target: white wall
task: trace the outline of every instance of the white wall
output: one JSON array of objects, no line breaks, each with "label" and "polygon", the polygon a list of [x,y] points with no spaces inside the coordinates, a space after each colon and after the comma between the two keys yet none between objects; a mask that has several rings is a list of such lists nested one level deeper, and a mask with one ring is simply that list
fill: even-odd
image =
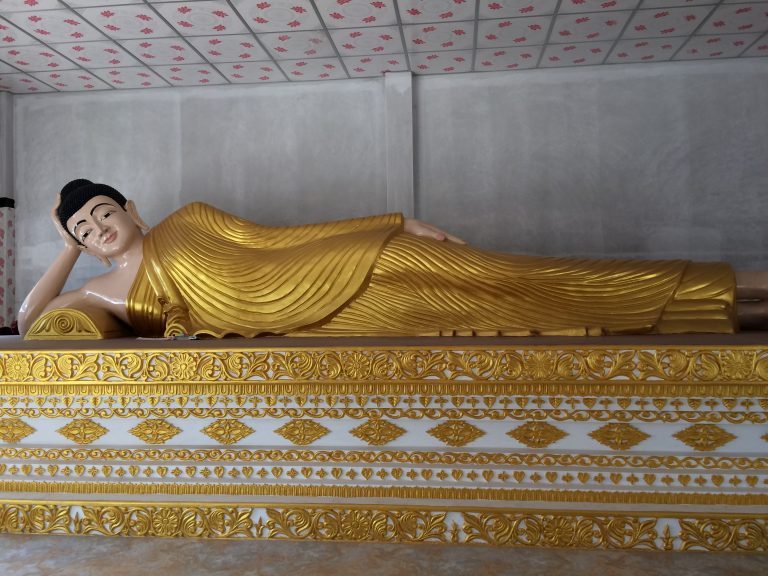
[{"label": "white wall", "polygon": [[[618,257],[681,257],[728,260],[740,267],[768,267],[768,238],[764,232],[768,203],[768,59],[615,66],[413,78],[413,125],[402,124],[408,114],[392,113],[392,94],[381,79],[286,85],[15,96],[15,191],[19,237],[17,279],[20,300],[58,251],[60,241],[46,220],[55,193],[70,179],[80,177],[110,183],[134,199],[150,225],[188,200],[203,200],[264,223],[308,222],[385,211],[393,196],[387,185],[407,172],[409,153],[415,166],[416,215],[455,231],[471,242],[487,248],[523,252]],[[100,269],[79,264],[73,284]],[[406,150],[393,163],[398,145]]]}]

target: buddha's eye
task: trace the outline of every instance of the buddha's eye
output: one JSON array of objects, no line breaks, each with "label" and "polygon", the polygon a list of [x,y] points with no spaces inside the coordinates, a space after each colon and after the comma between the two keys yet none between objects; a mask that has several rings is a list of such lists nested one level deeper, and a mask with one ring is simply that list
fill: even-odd
[{"label": "buddha's eye", "polygon": [[82,232],[80,238],[82,243],[90,234],[92,232],[89,230],[85,230],[87,231]]},{"label": "buddha's eye", "polygon": [[113,213],[112,211],[108,211],[101,216],[100,221],[102,221],[106,219],[112,215]]}]

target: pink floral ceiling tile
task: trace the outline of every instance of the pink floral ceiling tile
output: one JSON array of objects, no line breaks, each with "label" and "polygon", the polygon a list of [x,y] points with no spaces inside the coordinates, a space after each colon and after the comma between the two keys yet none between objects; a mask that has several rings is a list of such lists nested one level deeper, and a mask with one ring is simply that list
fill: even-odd
[{"label": "pink floral ceiling tile", "polygon": [[181,34],[185,36],[193,36],[219,34],[241,34],[249,31],[225,0],[204,0],[181,3],[176,2],[154,4],[155,9]]},{"label": "pink floral ceiling tile", "polygon": [[536,16],[553,14],[557,6],[557,0],[480,0],[479,17],[484,19],[511,18]]},{"label": "pink floral ceiling tile", "polygon": [[447,50],[471,49],[473,46],[474,28],[474,22],[452,22],[417,25],[403,25],[403,30],[407,50],[415,52]]},{"label": "pink floral ceiling tile", "polygon": [[390,54],[386,55],[373,55],[349,57],[343,58],[343,60],[351,77],[368,77],[379,76],[387,72],[392,72],[407,71],[408,67],[406,58],[404,54]]},{"label": "pink floral ceiling tile", "polygon": [[104,7],[133,4],[143,4],[144,0],[64,0],[70,7],[74,8],[95,7],[93,6]]},{"label": "pink floral ceiling tile", "polygon": [[193,64],[203,62],[203,59],[181,38],[153,38],[121,41],[123,47],[141,61],[149,65]]},{"label": "pink floral ceiling tile", "polygon": [[92,42],[85,42],[58,44],[51,44],[52,47],[78,64],[86,68],[101,68],[131,66],[135,66],[139,63],[132,56],[116,43],[109,41],[96,41]]},{"label": "pink floral ceiling tile", "polygon": [[768,56],[768,35],[765,35],[746,51],[742,56],[754,57],[763,56]]},{"label": "pink floral ceiling tile", "polygon": [[259,39],[272,56],[277,59],[319,58],[335,56],[336,54],[327,35],[324,31],[301,31],[297,32],[291,32],[264,34],[257,35]]},{"label": "pink floral ceiling tile", "polygon": [[80,70],[65,70],[53,72],[40,72],[29,74],[32,76],[49,84],[59,91],[93,91],[109,89],[111,87],[93,74]]},{"label": "pink floral ceiling tile", "polygon": [[371,28],[330,30],[329,33],[341,56],[348,56],[380,54],[400,53],[404,52],[399,27],[372,27]]},{"label": "pink floral ceiling tile", "polygon": [[320,15],[328,28],[352,28],[368,26],[384,26],[397,24],[397,19],[392,0],[315,0]]},{"label": "pink floral ceiling tile", "polygon": [[0,46],[34,45],[39,43],[36,39],[10,24],[10,22],[0,19]]},{"label": "pink floral ceiling tile", "polygon": [[69,10],[42,10],[40,11],[11,13],[6,15],[9,20],[33,36],[47,43],[56,42],[62,42],[100,40],[105,39],[101,33],[75,13]]},{"label": "pink floral ceiling tile", "polygon": [[618,37],[631,14],[630,10],[622,12],[588,13],[562,15],[556,18],[550,37],[550,43],[594,41],[607,40],[613,40]]},{"label": "pink floral ceiling tile", "polygon": [[398,5],[402,24],[407,24],[464,20],[471,20],[475,18],[476,0],[399,0]]},{"label": "pink floral ceiling tile", "polygon": [[52,92],[56,91],[53,88],[26,74],[20,73],[11,73],[7,74],[0,74],[0,90],[7,91],[18,94]]},{"label": "pink floral ceiling tile", "polygon": [[759,33],[749,34],[707,35],[691,37],[680,52],[675,56],[674,60],[706,59],[736,57],[746,50],[760,35]]},{"label": "pink floral ceiling tile", "polygon": [[[558,14],[574,13],[595,12],[623,10],[632,10],[636,8],[641,0],[562,0]],[[685,2],[685,0],[673,0],[671,1]],[[706,0],[712,2],[717,0]],[[670,0],[663,0],[669,3]]]},{"label": "pink floral ceiling tile", "polygon": [[184,65],[160,66],[153,67],[154,71],[168,82],[176,86],[201,86],[223,84],[227,84],[227,82],[215,68],[208,64],[188,64]]},{"label": "pink floral ceiling tile", "polygon": [[255,61],[268,60],[269,56],[251,34],[245,35],[228,35],[204,37],[189,37],[185,39],[191,44],[210,62],[222,62]]},{"label": "pink floral ceiling tile", "polygon": [[254,32],[296,31],[303,30],[319,30],[323,27],[310,1],[306,0],[292,0],[289,4],[282,0],[233,0],[233,5]]},{"label": "pink floral ceiling tile", "polygon": [[40,10],[61,9],[62,7],[58,0],[0,0],[0,13],[20,11]]},{"label": "pink floral ceiling tile", "polygon": [[490,71],[513,70],[535,68],[542,48],[541,46],[532,46],[528,47],[502,47],[491,49],[485,49],[477,50],[475,65],[475,71]]},{"label": "pink floral ceiling tile", "polygon": [[615,46],[606,62],[614,64],[621,63],[656,62],[669,60],[685,41],[685,37],[674,37],[670,38],[629,39],[625,40],[620,40]]},{"label": "pink floral ceiling tile", "polygon": [[609,41],[597,42],[548,45],[540,63],[540,67],[554,67],[571,66],[592,65],[601,64],[610,50],[613,43]]},{"label": "pink floral ceiling tile", "polygon": [[768,31],[768,4],[762,3],[723,5],[717,8],[698,32],[702,34],[752,33]]},{"label": "pink floral ceiling tile", "polygon": [[469,50],[463,51],[452,51],[426,52],[414,53],[410,55],[412,72],[416,74],[445,74],[469,72],[472,70],[473,53]]},{"label": "pink floral ceiling tile", "polygon": [[478,48],[487,48],[509,46],[516,46],[544,44],[550,25],[551,17],[534,17],[532,18],[513,18],[498,20],[488,20],[480,21],[478,27]]},{"label": "pink floral ceiling tile", "polygon": [[[682,7],[702,5],[713,5],[718,3],[718,0],[644,0],[640,7],[641,9],[652,8],[659,8]],[[736,0],[742,2],[745,0]]]},{"label": "pink floral ceiling tile", "polygon": [[247,62],[221,63],[216,65],[220,72],[233,83],[263,83],[285,81],[286,79],[280,69],[271,61],[263,61],[261,62]]},{"label": "pink floral ceiling tile", "polygon": [[712,10],[712,6],[695,6],[693,7],[663,8],[648,10],[640,10],[636,12],[623,34],[623,38],[638,38],[684,36],[691,34],[705,19]]},{"label": "pink floral ceiling tile", "polygon": [[168,87],[169,84],[146,67],[140,66],[131,67],[100,69],[94,72],[101,78],[114,87],[120,89],[136,89],[147,88]]},{"label": "pink floral ceiling tile", "polygon": [[319,58],[317,59],[309,59],[286,61],[281,61],[280,65],[288,78],[293,81],[329,80],[338,79],[344,79],[348,78],[339,59],[337,58]]},{"label": "pink floral ceiling tile", "polygon": [[103,7],[95,7],[80,9],[79,13],[86,19],[91,22],[111,38],[119,39],[167,37],[176,35],[175,31],[171,28],[149,7],[143,4]]},{"label": "pink floral ceiling tile", "polygon": [[0,59],[22,71],[27,72],[36,72],[52,70],[76,69],[78,66],[48,47],[42,46],[32,46],[6,47],[0,48]]}]

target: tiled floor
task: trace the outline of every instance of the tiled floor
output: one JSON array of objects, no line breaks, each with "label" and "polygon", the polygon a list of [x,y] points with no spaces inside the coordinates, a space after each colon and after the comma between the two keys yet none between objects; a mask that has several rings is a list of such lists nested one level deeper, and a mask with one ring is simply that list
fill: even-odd
[{"label": "tiled floor", "polygon": [[526,549],[501,549],[486,547],[459,547],[432,545],[404,545],[343,543],[223,541],[0,535],[0,576],[134,576],[226,576],[267,576],[288,575],[311,576],[428,576],[434,574],[473,575],[553,576],[557,575],[634,576],[712,576],[716,575],[761,576],[768,574],[768,555],[745,554],[636,552]]}]

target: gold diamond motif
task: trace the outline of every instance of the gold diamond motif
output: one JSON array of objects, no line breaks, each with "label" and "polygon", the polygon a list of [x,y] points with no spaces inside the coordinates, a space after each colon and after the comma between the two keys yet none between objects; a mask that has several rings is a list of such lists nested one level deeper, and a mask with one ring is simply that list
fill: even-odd
[{"label": "gold diamond motif", "polygon": [[725,430],[713,424],[695,424],[675,434],[672,436],[697,451],[709,451],[714,450],[736,439],[736,436]]},{"label": "gold diamond motif", "polygon": [[181,432],[181,429],[167,422],[163,419],[147,419],[128,431],[134,436],[149,444],[163,444]]},{"label": "gold diamond motif", "polygon": [[485,432],[472,425],[460,420],[449,420],[427,431],[431,435],[441,441],[451,446],[458,447],[463,446],[477,439],[485,434]]},{"label": "gold diamond motif", "polygon": [[651,436],[631,425],[626,423],[611,423],[605,425],[590,433],[588,435],[598,442],[614,450],[623,450],[630,449]]},{"label": "gold diamond motif", "polygon": [[277,433],[296,445],[308,445],[330,432],[328,429],[312,420],[304,419],[295,419],[290,422],[283,425],[275,431]]},{"label": "gold diamond motif", "polygon": [[399,437],[407,431],[389,421],[372,418],[365,423],[351,430],[350,433],[356,437],[364,441],[370,445],[385,445]]},{"label": "gold diamond motif", "polygon": [[220,419],[201,430],[201,431],[211,438],[222,444],[234,444],[253,433],[253,429],[237,420],[229,419]]},{"label": "gold diamond motif", "polygon": [[531,421],[506,433],[511,437],[530,448],[543,448],[555,443],[569,434],[545,422],[535,421]]},{"label": "gold diamond motif", "polygon": [[89,444],[96,440],[108,432],[106,428],[95,422],[89,419],[79,419],[73,421],[59,429],[57,431],[68,439],[79,444]]},{"label": "gold diamond motif", "polygon": [[8,443],[14,443],[19,441],[36,431],[34,428],[17,418],[4,418],[0,420],[0,439]]}]

